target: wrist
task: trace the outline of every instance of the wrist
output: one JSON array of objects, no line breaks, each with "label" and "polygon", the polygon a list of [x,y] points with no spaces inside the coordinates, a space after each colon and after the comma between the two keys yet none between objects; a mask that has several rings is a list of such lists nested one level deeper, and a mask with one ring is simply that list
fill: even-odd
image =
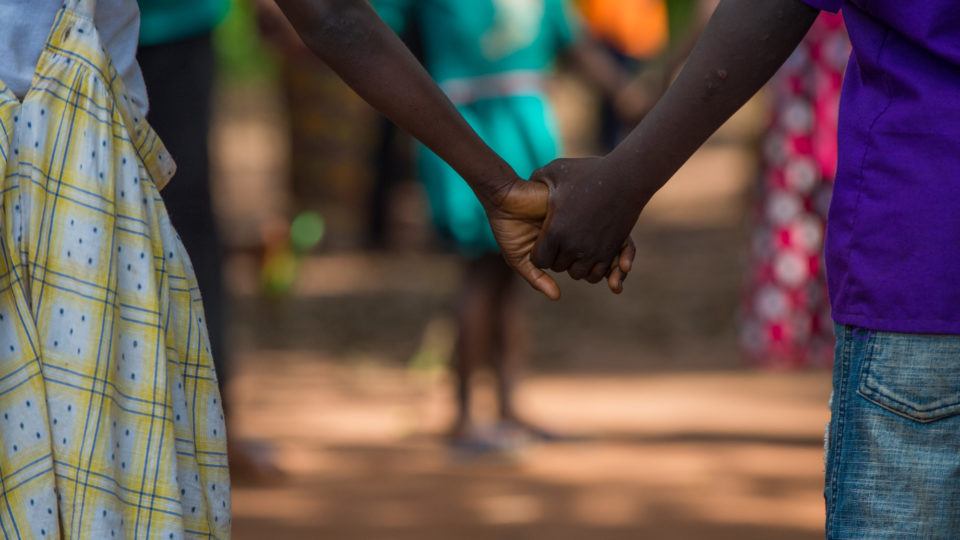
[{"label": "wrist", "polygon": [[632,160],[623,159],[614,152],[602,159],[597,170],[597,178],[611,179],[614,184],[603,188],[617,193],[617,197],[624,203],[635,207],[635,211],[639,214],[661,185],[656,179],[655,175],[649,174],[650,168]]},{"label": "wrist", "polygon": [[515,185],[524,181],[511,170],[500,172],[496,174],[484,177],[482,181],[475,183],[475,192],[484,207],[488,209],[501,207],[512,189]]}]

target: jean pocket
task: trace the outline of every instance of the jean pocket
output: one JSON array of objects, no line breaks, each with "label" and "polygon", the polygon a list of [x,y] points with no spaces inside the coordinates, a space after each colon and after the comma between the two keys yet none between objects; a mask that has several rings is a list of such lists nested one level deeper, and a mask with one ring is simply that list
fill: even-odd
[{"label": "jean pocket", "polygon": [[894,413],[921,423],[934,422],[960,413],[960,336],[905,334],[878,332],[871,335],[861,370],[858,392],[861,396]]}]

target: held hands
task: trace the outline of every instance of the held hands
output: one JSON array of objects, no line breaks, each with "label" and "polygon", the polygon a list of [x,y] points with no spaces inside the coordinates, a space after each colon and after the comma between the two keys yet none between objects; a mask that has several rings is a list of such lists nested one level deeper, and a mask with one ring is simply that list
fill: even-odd
[{"label": "held hands", "polygon": [[[494,235],[501,247],[506,262],[513,268],[534,288],[553,300],[560,299],[560,290],[555,280],[537,266],[547,268],[553,266],[535,264],[531,257],[537,245],[543,245],[544,234],[550,234],[557,239],[559,232],[551,232],[550,217],[556,218],[554,210],[561,207],[556,193],[552,197],[548,186],[553,185],[544,180],[539,172],[534,177],[542,182],[517,180],[507,185],[503,193],[498,194],[494,202],[485,205]],[[629,228],[626,235],[620,239],[616,249],[600,271],[588,275],[592,284],[606,277],[610,289],[617,294],[622,293],[623,282],[631,268],[636,251],[632,241],[628,238]],[[601,239],[584,234],[581,239],[586,243]],[[566,184],[566,178],[559,180],[556,185]],[[549,171],[553,164],[540,171]],[[555,206],[549,211],[547,206]]]},{"label": "held hands", "polygon": [[550,187],[550,205],[543,229],[533,249],[531,260],[538,267],[560,272],[567,271],[572,278],[596,283],[606,276],[612,290],[618,293],[622,288],[622,281],[631,268],[636,251],[629,236],[647,199],[629,196],[614,184],[623,175],[611,170],[603,158],[582,158],[578,159],[559,159],[535,172],[531,179],[531,184],[542,183]]}]

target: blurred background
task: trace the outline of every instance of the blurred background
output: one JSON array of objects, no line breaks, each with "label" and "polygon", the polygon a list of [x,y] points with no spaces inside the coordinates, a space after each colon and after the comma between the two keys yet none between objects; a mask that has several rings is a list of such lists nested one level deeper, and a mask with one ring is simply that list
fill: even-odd
[{"label": "blurred background", "polygon": [[[465,371],[463,359],[478,351],[464,345],[464,318],[470,314],[470,259],[436,229],[413,141],[381,119],[300,45],[265,2],[205,0],[204,24],[186,36],[144,32],[147,83],[181,73],[182,83],[150,88],[154,116],[162,115],[164,99],[207,102],[210,109],[160,131],[182,168],[176,183],[202,190],[167,203],[200,273],[213,285],[201,285],[215,335],[230,420],[234,484],[234,532],[236,539],[614,539],[638,538],[797,539],[822,537],[822,454],[832,340],[819,259],[832,167],[836,99],[846,50],[841,21],[823,20],[777,80],[710,140],[651,203],[636,228],[637,262],[622,295],[563,278],[564,300],[552,304],[521,284],[509,301],[520,316],[494,310],[491,324],[520,329],[509,347],[515,360],[480,359]],[[714,3],[689,0],[596,0],[562,5],[573,29],[623,72],[624,94],[606,93],[591,69],[560,55],[539,89],[553,107],[562,155],[603,154],[642,116],[684,58]],[[180,133],[208,134],[209,154],[186,168],[177,149]],[[406,23],[403,36],[430,66],[433,29]],[[193,67],[210,86],[156,58],[198,58],[182,48],[187,41],[211,58]],[[470,0],[519,18],[544,0]],[[144,29],[155,21],[165,2],[143,0]],[[415,0],[403,9],[435,9],[443,0]],[[507,357],[507,339],[483,352]],[[414,22],[434,19],[408,12]]]}]

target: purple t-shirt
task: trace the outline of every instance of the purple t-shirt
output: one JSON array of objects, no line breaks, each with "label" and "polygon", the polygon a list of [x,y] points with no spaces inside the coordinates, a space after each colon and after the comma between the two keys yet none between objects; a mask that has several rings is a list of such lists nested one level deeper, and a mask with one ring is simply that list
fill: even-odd
[{"label": "purple t-shirt", "polygon": [[839,160],[834,194],[829,216],[826,249],[827,274],[835,322],[893,332],[960,334],[960,0],[803,0],[813,7],[835,12],[841,8],[854,47],[844,83],[839,120]]}]

